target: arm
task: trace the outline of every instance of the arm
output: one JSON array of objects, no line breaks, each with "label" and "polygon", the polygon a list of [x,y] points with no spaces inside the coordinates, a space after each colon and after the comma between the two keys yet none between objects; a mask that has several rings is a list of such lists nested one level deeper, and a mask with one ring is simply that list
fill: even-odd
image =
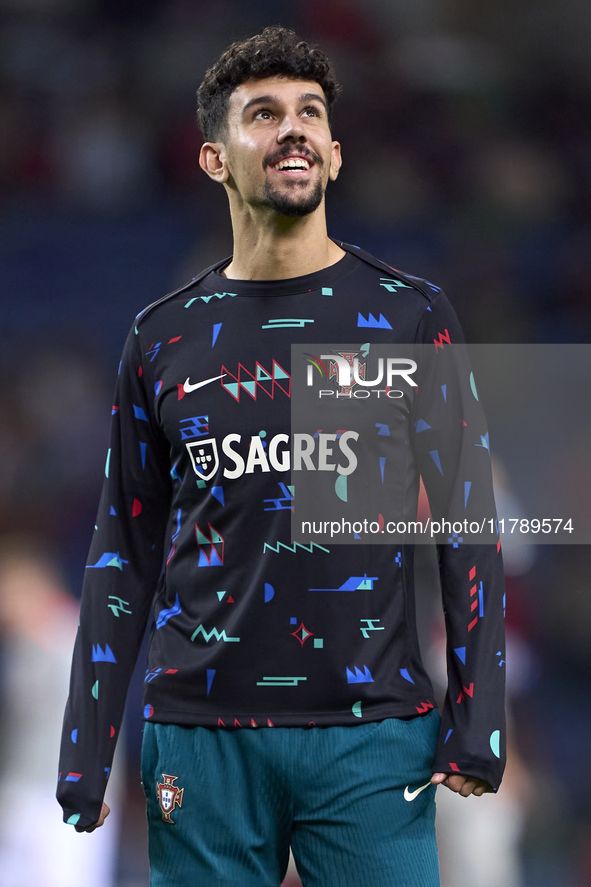
[{"label": "arm", "polygon": [[83,832],[101,824],[108,810],[102,801],[120,728],[128,686],[142,640],[162,565],[164,540],[170,506],[170,484],[167,443],[155,419],[150,384],[146,380],[139,334],[133,328],[125,345],[115,393],[110,444],[96,525],[84,578],[79,629],[74,649],[69,698],[66,707],[62,737],[57,797],[64,810],[64,820]]},{"label": "arm", "polygon": [[[447,533],[437,549],[447,636],[448,688],[442,712],[442,724],[433,768],[435,784],[442,784],[464,795],[496,790],[503,774],[505,750],[504,689],[504,577],[499,543],[489,540],[473,545],[460,533],[463,542]],[[433,519],[495,519],[488,437],[483,413],[470,377],[470,366],[461,344],[464,340],[455,314],[443,293],[437,294],[419,324],[417,341],[423,344],[418,391],[413,410],[414,449],[429,498]]]}]

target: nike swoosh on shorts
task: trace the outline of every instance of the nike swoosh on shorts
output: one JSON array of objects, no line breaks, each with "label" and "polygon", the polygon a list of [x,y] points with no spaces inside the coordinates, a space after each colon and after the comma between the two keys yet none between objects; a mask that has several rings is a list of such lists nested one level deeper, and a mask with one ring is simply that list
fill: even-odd
[{"label": "nike swoosh on shorts", "polygon": [[223,373],[219,375],[219,376],[204,380],[200,382],[194,384],[190,384],[188,377],[183,386],[184,393],[190,393],[212,382],[222,378],[227,373]]},{"label": "nike swoosh on shorts", "polygon": [[433,784],[429,782],[424,785],[418,788],[413,791],[409,791],[409,786],[406,787],[404,791],[404,797],[406,801],[413,801],[418,795],[421,792]]}]

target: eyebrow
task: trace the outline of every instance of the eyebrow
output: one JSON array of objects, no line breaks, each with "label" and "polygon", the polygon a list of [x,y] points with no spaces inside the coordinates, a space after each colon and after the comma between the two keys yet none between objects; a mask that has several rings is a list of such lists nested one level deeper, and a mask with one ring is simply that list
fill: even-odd
[{"label": "eyebrow", "polygon": [[[275,104],[280,102],[280,96],[264,95],[255,97],[248,101],[242,109],[243,114],[251,107],[258,104]],[[319,101],[327,110],[327,104],[324,98],[320,94],[308,92],[300,95],[298,100],[302,103],[313,101]]]}]

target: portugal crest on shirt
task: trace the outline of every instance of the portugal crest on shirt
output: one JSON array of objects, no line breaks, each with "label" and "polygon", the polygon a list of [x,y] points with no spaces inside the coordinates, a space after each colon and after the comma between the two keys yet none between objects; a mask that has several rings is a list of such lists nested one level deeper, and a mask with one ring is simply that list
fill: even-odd
[{"label": "portugal crest on shirt", "polygon": [[159,804],[162,811],[164,821],[169,823],[174,824],[171,814],[176,806],[181,807],[184,788],[180,788],[174,784],[178,777],[163,774],[163,783],[157,783],[156,789],[156,793]]},{"label": "portugal crest on shirt", "polygon": [[205,440],[191,443],[186,445],[195,474],[202,480],[207,481],[211,479],[215,474],[219,465],[219,461],[216,442],[215,438],[210,438]]}]

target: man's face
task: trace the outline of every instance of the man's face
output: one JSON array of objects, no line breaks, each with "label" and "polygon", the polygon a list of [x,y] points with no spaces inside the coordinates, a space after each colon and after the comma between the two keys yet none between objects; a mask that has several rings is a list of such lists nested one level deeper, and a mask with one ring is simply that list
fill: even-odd
[{"label": "man's face", "polygon": [[328,122],[326,102],[323,90],[317,82],[281,77],[272,77],[259,80],[249,80],[237,87],[229,98],[228,132],[224,145],[228,173],[227,186],[235,190],[244,203],[254,206],[265,206],[283,216],[304,216],[316,210],[321,203],[329,179],[336,179],[341,162],[339,143],[332,140]]}]

